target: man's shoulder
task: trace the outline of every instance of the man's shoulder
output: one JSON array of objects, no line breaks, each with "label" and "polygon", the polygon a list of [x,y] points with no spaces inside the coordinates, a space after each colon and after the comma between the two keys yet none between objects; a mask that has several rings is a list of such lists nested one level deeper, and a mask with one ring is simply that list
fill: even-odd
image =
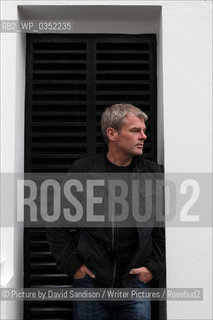
[{"label": "man's shoulder", "polygon": [[157,173],[164,172],[164,168],[163,165],[161,165],[153,161],[146,159],[145,160],[143,156],[140,156],[136,158],[136,165],[140,171],[140,169],[144,172],[155,172]]},{"label": "man's shoulder", "polygon": [[74,161],[70,168],[70,171],[81,172],[87,172],[96,171],[103,161],[104,157],[102,154],[96,154],[98,155],[84,157]]}]

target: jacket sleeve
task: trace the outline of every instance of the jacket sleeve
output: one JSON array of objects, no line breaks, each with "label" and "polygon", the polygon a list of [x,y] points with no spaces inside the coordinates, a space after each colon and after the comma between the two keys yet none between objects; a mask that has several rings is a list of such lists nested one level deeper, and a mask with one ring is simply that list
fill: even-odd
[{"label": "jacket sleeve", "polygon": [[[72,276],[79,268],[83,263],[77,255],[76,252],[76,248],[78,243],[78,239],[80,235],[80,229],[71,229],[71,225],[70,228],[52,227],[46,228],[46,232],[48,244],[49,244],[50,250],[54,257],[56,261],[56,265],[59,270],[66,274]],[[68,173],[73,172],[79,171],[74,162]]]},{"label": "jacket sleeve", "polygon": [[68,228],[47,228],[46,231],[47,236],[47,240],[49,244],[50,249],[56,261],[57,268],[63,272],[71,276],[77,271],[82,264],[83,264],[79,258],[76,254],[75,249],[75,242],[76,242],[75,238],[80,231],[76,231],[72,230],[71,233]]},{"label": "jacket sleeve", "polygon": [[165,229],[161,227],[154,227],[152,231],[152,253],[144,264],[144,266],[148,268],[151,272],[153,276],[154,281],[155,279],[159,279],[164,275],[166,267],[165,262]]},{"label": "jacket sleeve", "polygon": [[[163,221],[159,224],[154,226],[152,232],[152,252],[151,254],[145,262],[144,266],[146,266],[151,272],[153,276],[153,279],[160,279],[164,274],[166,270],[165,251],[165,221]],[[162,174],[161,178],[162,179],[162,185],[159,193],[158,194],[162,200],[163,202],[163,212],[164,210],[164,179]],[[162,173],[163,175],[164,170],[163,166],[158,166],[158,173]],[[155,211],[156,219],[158,219],[157,217],[158,213],[156,212]]]}]

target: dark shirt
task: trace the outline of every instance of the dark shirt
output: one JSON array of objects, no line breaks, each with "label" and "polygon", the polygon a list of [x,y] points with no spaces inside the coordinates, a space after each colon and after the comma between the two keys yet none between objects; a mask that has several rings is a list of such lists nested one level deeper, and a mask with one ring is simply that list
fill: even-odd
[{"label": "dark shirt", "polygon": [[[138,245],[138,236],[137,229],[135,228],[122,227],[120,228],[115,228],[115,257],[116,268],[115,287],[121,287],[121,280],[122,276],[126,270],[129,263],[135,252]],[[128,166],[122,167],[124,166],[118,166],[110,162],[106,156],[106,172],[123,173],[127,173],[132,172],[133,168],[132,163]]]}]

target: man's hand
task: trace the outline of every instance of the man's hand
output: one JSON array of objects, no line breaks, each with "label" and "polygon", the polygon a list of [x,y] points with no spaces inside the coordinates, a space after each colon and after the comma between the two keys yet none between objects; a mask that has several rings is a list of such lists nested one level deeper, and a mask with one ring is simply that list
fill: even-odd
[{"label": "man's hand", "polygon": [[74,279],[81,279],[83,278],[88,274],[90,277],[95,278],[95,275],[86,267],[87,266],[83,264],[75,273],[73,276]]},{"label": "man's hand", "polygon": [[140,280],[144,282],[145,283],[149,282],[153,277],[151,272],[145,267],[141,267],[139,268],[134,268],[130,270],[129,274],[137,274],[139,279]]}]

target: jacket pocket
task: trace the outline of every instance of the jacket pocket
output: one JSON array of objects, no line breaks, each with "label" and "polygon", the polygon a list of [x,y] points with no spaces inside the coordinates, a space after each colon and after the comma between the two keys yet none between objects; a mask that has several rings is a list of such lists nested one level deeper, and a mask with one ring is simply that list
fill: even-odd
[{"label": "jacket pocket", "polygon": [[113,275],[113,262],[106,249],[102,246],[88,233],[86,229],[82,229],[78,245],[76,251],[76,253],[84,264],[94,273],[96,277],[95,279],[98,281],[102,282],[111,283]]}]

